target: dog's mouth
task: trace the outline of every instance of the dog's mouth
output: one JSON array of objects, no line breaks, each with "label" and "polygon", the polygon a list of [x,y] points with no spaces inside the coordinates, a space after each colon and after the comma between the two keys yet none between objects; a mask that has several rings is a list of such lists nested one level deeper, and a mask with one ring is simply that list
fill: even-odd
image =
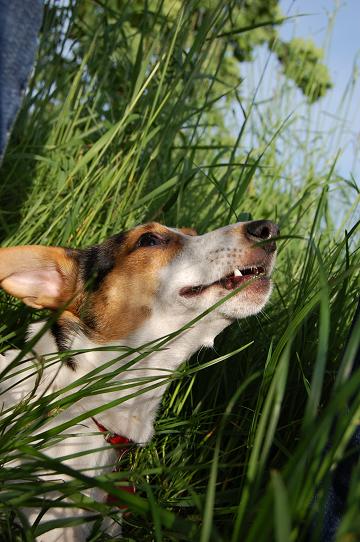
[{"label": "dog's mouth", "polygon": [[219,287],[231,291],[241,286],[245,282],[251,279],[257,278],[263,280],[269,281],[269,277],[267,276],[265,267],[261,266],[249,266],[248,267],[240,268],[236,267],[233,272],[220,279],[210,284],[185,287],[181,288],[179,295],[185,297],[192,297],[200,295],[212,287]]}]

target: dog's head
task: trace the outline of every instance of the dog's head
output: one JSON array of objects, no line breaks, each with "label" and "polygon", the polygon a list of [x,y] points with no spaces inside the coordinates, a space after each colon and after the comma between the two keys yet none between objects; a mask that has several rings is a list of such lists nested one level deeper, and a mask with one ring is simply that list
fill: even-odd
[{"label": "dog's head", "polygon": [[238,293],[215,309],[212,314],[217,318],[231,319],[242,318],[259,312],[267,302],[271,291],[270,275],[275,261],[276,247],[273,239],[279,233],[276,225],[268,221],[253,221],[235,224],[198,236],[193,230],[169,228],[156,223],[142,225],[112,237],[101,244],[83,249],[70,249],[58,247],[32,246],[13,247],[0,249],[0,283],[2,288],[32,307],[56,309],[65,307],[63,318],[80,326],[84,332],[98,342],[104,342],[127,338],[153,314],[184,315],[184,323],[213,305],[236,288],[244,286]]}]

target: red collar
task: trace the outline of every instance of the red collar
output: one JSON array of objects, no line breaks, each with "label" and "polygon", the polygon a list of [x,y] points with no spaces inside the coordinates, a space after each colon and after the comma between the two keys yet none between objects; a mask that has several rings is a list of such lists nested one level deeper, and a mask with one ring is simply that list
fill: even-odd
[{"label": "red collar", "polygon": [[[130,445],[135,445],[134,441],[123,436],[118,434],[112,433],[94,418],[92,418],[95,424],[101,433],[104,433],[104,437],[107,442],[112,445],[116,447],[119,461],[124,456],[130,451]],[[130,493],[134,494],[136,491],[135,485],[131,484],[129,485],[118,485],[118,489]],[[109,494],[107,497],[107,504],[117,504],[117,499]],[[118,504],[118,507],[122,509],[127,508],[127,506]],[[118,472],[119,469],[116,466],[112,472]]]},{"label": "red collar", "polygon": [[[105,440],[109,443],[115,446],[118,446],[123,444],[127,445],[132,444],[134,444],[134,442],[126,437],[113,433],[112,433],[94,418],[92,418],[97,427],[98,427],[99,431],[105,434]],[[125,452],[130,451],[128,447],[122,450],[120,450]],[[121,453],[122,457],[123,453]]]}]

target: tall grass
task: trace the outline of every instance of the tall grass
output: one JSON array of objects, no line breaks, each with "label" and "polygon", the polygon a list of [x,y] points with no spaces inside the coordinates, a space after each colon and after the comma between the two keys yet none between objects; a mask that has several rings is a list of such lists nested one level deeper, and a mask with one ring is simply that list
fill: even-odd
[{"label": "tall grass", "polygon": [[[135,11],[127,4],[97,5],[96,18],[85,18],[81,5],[47,8],[35,72],[1,170],[0,232],[3,246],[39,243],[78,247],[89,245],[136,224],[154,219],[173,226],[195,226],[200,233],[249,217],[277,220],[282,231],[271,302],[261,315],[234,324],[217,339],[214,351],[203,350],[174,373],[164,377],[170,381],[156,424],[156,435],[150,444],[123,460],[121,472],[95,478],[88,472],[71,472],[72,481],[63,484],[37,479],[38,472],[69,472],[62,463],[46,457],[46,445],[61,437],[62,426],[34,438],[31,433],[43,425],[47,416],[79,399],[79,393],[96,394],[107,387],[114,405],[118,385],[95,371],[82,380],[82,392],[70,388],[46,398],[32,398],[2,415],[0,449],[0,535],[5,541],[29,540],[54,525],[27,525],[22,509],[27,506],[51,507],[45,493],[55,488],[74,503],[101,515],[114,514],[106,504],[92,502],[80,493],[85,487],[99,486],[128,504],[131,514],[123,518],[124,540],[256,541],[319,540],[321,518],[332,468],[347,454],[346,447],[360,414],[360,371],[349,377],[360,332],[358,321],[347,341],[358,294],[359,238],[353,214],[359,201],[359,190],[337,175],[336,156],[327,156],[319,171],[320,141],[329,135],[309,132],[299,143],[296,156],[288,152],[298,134],[290,108],[292,88],[285,87],[258,117],[257,94],[241,99],[241,89],[228,87],[221,75],[227,48],[218,37],[230,13],[219,3],[194,25],[192,3],[162,22],[160,9],[142,14],[143,22],[135,31],[130,21]],[[1,349],[14,344],[22,349],[26,325],[40,316],[1,295]],[[359,468],[354,474],[338,540],[360,536],[359,515]],[[131,476],[139,491],[131,496],[118,490],[113,480]],[[230,108],[243,112],[243,120],[228,128]],[[137,359],[166,344],[167,337],[160,342],[144,346]],[[336,195],[351,190],[352,196],[335,206]],[[27,460],[19,469],[11,466],[17,456]],[[105,535],[94,531],[93,540],[105,540]],[[149,387],[163,383],[153,379],[143,384]],[[117,350],[113,360],[129,353]],[[55,363],[57,358],[49,356],[45,363]]]}]

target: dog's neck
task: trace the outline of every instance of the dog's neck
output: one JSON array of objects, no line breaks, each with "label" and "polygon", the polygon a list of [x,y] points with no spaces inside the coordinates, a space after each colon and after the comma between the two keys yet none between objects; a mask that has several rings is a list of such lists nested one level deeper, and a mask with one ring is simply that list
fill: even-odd
[{"label": "dog's neck", "polygon": [[[79,401],[70,407],[74,417],[80,413],[94,409],[126,396],[132,395],[117,406],[104,411],[96,415],[96,419],[109,430],[142,444],[147,442],[153,436],[153,424],[162,396],[176,369],[202,346],[211,347],[216,336],[231,322],[223,318],[210,314],[188,329],[161,345],[158,350],[145,355],[142,346],[151,343],[147,348],[148,353],[156,344],[157,340],[175,332],[189,322],[188,312],[175,319],[165,313],[160,320],[150,316],[144,325],[125,340],[114,341],[110,344],[98,344],[92,341],[79,330],[72,335],[68,348],[74,351],[85,350],[85,352],[74,354],[72,364],[63,363],[48,392],[56,391],[85,376],[116,358],[122,358],[97,374],[101,376],[112,371],[118,372],[109,379],[118,388],[114,392],[108,391]],[[49,329],[41,337],[34,348],[37,354],[45,356],[58,350],[54,335]],[[30,327],[30,338],[39,332],[44,323],[36,323]],[[124,346],[137,351],[128,355],[118,348]],[[119,382],[125,386],[119,390]],[[114,346],[108,350],[102,348]],[[126,370],[121,370],[126,363]]]}]

